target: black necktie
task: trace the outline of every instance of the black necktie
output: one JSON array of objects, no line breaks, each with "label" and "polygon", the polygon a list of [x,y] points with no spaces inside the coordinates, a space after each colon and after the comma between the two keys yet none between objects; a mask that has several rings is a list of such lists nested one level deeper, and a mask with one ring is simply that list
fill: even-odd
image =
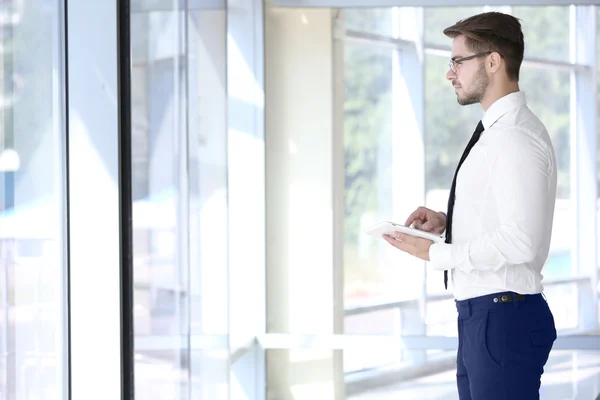
[{"label": "black necktie", "polygon": [[[482,122],[480,120],[468,144],[463,153],[455,172],[449,196],[446,220],[446,243],[452,243],[452,225],[453,211],[455,200],[455,196],[456,182],[459,169],[467,157],[473,147],[479,139],[484,129]],[[446,269],[444,272],[444,285],[447,290],[448,272]]]}]

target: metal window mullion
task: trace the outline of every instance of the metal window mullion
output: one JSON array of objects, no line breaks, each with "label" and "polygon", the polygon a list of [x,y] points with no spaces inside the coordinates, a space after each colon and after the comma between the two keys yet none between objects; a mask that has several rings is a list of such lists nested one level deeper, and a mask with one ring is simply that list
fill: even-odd
[{"label": "metal window mullion", "polygon": [[54,131],[60,133],[59,148],[56,152],[59,156],[62,174],[61,187],[55,191],[59,196],[63,211],[60,224],[62,232],[62,267],[61,308],[64,320],[62,325],[63,329],[57,339],[61,343],[57,347],[62,353],[62,369],[58,372],[62,384],[60,388],[58,397],[71,400],[70,383],[71,379],[70,346],[70,299],[69,282],[70,276],[69,253],[69,192],[68,177],[69,173],[68,164],[68,143],[67,139],[68,129],[68,86],[67,17],[68,13],[67,6],[67,1],[61,1],[57,8],[53,7],[58,13],[58,18],[52,18],[58,22],[55,33],[57,37],[53,42],[54,52],[58,57],[58,71],[53,77],[53,111],[55,124]]},{"label": "metal window mullion", "polygon": [[135,399],[135,386],[134,371],[135,367],[134,356],[135,349],[133,312],[134,306],[133,284],[134,280],[133,269],[133,233],[132,224],[133,210],[132,187],[132,117],[131,88],[131,23],[130,0],[119,0],[117,16],[117,54],[118,104],[118,159],[118,179],[120,210],[119,215],[120,221],[120,269],[121,321],[121,394],[123,399]]}]

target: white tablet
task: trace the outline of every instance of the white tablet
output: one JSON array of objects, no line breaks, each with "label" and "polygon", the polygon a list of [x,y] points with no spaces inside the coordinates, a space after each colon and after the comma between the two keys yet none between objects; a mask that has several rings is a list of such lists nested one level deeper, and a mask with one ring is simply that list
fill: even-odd
[{"label": "white tablet", "polygon": [[365,232],[366,234],[376,236],[380,236],[384,234],[393,235],[394,232],[401,232],[410,235],[423,238],[437,242],[444,242],[445,239],[441,236],[436,234],[424,231],[398,224],[388,221],[383,221],[369,228]]}]

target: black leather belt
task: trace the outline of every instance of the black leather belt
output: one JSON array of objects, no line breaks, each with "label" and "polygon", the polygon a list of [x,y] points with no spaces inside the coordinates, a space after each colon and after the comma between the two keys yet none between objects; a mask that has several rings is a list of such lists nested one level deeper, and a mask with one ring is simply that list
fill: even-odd
[{"label": "black leather belt", "polygon": [[514,294],[506,293],[508,294],[504,294],[494,297],[493,300],[494,303],[509,303],[515,301],[521,301],[525,300],[526,296],[524,295],[518,294]]}]

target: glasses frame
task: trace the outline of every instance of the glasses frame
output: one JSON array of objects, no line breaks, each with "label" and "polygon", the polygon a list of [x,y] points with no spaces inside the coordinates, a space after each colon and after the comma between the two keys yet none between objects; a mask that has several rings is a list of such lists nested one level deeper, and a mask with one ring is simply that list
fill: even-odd
[{"label": "glasses frame", "polygon": [[473,55],[455,59],[451,59],[448,64],[451,70],[455,73],[457,72],[457,66],[461,64],[462,62],[466,61],[483,56],[485,56],[489,55],[493,53],[493,51],[485,51],[487,52],[483,52],[477,53]]}]

